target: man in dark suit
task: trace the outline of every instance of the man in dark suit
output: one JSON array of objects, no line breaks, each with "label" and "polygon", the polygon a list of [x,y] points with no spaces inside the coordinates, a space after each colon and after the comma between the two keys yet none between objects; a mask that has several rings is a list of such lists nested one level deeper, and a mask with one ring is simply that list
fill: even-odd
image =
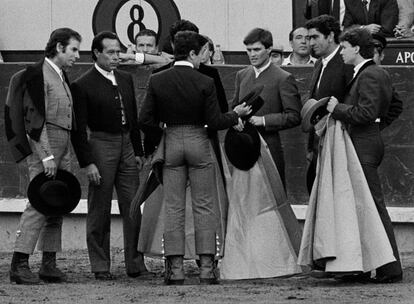
[{"label": "man in dark suit", "polygon": [[[52,32],[45,49],[46,57],[41,61],[15,74],[11,79],[5,107],[5,119],[6,135],[11,148],[12,154],[18,163],[26,158],[29,171],[29,177],[32,181],[37,175],[43,172],[48,178],[55,178],[58,169],[71,171],[70,133],[76,126],[73,119],[72,95],[63,69],[71,67],[79,57],[79,49],[81,37],[78,33],[68,28],[59,28]],[[46,216],[35,209],[29,202],[21,216],[17,233],[10,272],[10,281],[19,284],[39,284],[39,276],[43,281],[61,282],[66,280],[66,275],[56,267],[56,252],[61,251],[62,216]],[[28,261],[29,255],[33,253],[37,242],[39,250],[43,252],[42,262],[38,276],[30,270]]]},{"label": "man in dark suit", "polygon": [[326,14],[327,15],[331,15],[338,21],[340,21],[341,13],[344,9],[344,0],[307,0],[305,8],[305,12],[304,14],[306,19],[311,19],[311,18]]},{"label": "man in dark suit", "polygon": [[399,14],[398,5],[396,0],[345,0],[345,13],[343,23],[345,29],[353,25],[360,25],[366,28],[371,34],[378,33],[384,34],[385,36],[392,37],[394,28],[398,22],[398,18]]},{"label": "man in dark suit", "polygon": [[384,152],[384,144],[382,140],[380,129],[380,122],[387,115],[392,98],[393,90],[390,75],[373,61],[374,44],[370,33],[366,29],[356,28],[344,33],[341,37],[341,54],[345,63],[354,65],[354,76],[347,88],[347,93],[343,103],[338,103],[337,99],[333,98],[328,102],[327,109],[332,113],[332,117],[343,122],[348,131],[353,143],[379,214],[389,239],[396,261],[377,268],[375,278],[371,278],[365,274],[356,276],[356,281],[364,278],[379,283],[390,283],[402,281],[402,271],[396,242],[391,221],[385,205],[381,184],[377,170],[383,158]]},{"label": "man in dark suit", "polygon": [[[73,133],[72,142],[81,167],[85,168],[89,183],[87,227],[87,244],[92,271],[98,280],[109,280],[113,278],[110,273],[110,222],[113,187],[116,188],[120,213],[123,218],[123,226],[126,272],[130,277],[143,277],[151,275],[145,267],[143,255],[137,251],[140,221],[133,221],[129,216],[130,204],[135,194],[139,184],[138,171],[142,164],[142,150],[140,134],[137,123],[137,108],[132,78],[130,74],[116,70],[119,63],[120,42],[116,34],[109,32],[102,32],[94,37],[92,44],[92,56],[95,62],[94,66],[72,84],[76,117],[78,129]],[[87,135],[87,127],[90,131],[90,136]]]},{"label": "man in dark suit", "polygon": [[249,120],[258,130],[268,145],[270,152],[278,170],[283,184],[285,185],[285,168],[283,149],[278,131],[298,126],[301,120],[300,116],[301,104],[296,82],[293,76],[272,63],[270,59],[270,52],[272,51],[273,41],[272,35],[269,31],[259,28],[255,28],[248,33],[243,42],[245,44],[251,65],[244,69],[237,72],[235,82],[235,95],[233,99],[233,105],[238,104],[240,100],[252,91],[255,86],[264,85],[263,92],[259,95],[264,99],[264,104]]},{"label": "man in dark suit", "polygon": [[[201,73],[213,79],[214,81],[216,91],[220,109],[222,113],[226,113],[228,110],[228,104],[225,92],[219,73],[217,69],[211,66],[201,63],[200,64],[197,70]],[[180,31],[191,31],[199,33],[199,28],[195,24],[187,20],[183,19],[177,21],[170,26],[169,31],[170,40],[171,48],[174,49],[174,38],[176,34]],[[224,180],[224,174],[220,151],[218,135],[216,130],[209,129],[208,131],[218,164]],[[144,149],[146,156],[150,155],[154,152],[154,148],[157,144],[157,137],[147,134],[144,139]],[[157,69],[153,72],[156,73],[165,70],[173,66],[173,62]]]},{"label": "man in dark suit", "polygon": [[[314,51],[315,55],[319,57],[315,65],[310,83],[310,98],[319,99],[330,96],[335,96],[342,103],[345,93],[346,84],[352,79],[353,70],[351,66],[344,63],[340,54],[339,38],[340,30],[340,26],[338,21],[333,16],[323,15],[307,21],[306,26],[309,32],[310,45]],[[316,173],[316,169],[319,140],[312,129],[309,136],[307,157],[309,164],[307,174],[307,182],[308,192],[311,192]]]},{"label": "man in dark suit", "polygon": [[214,212],[214,189],[213,185],[214,177],[213,160],[209,147],[209,140],[205,126],[216,130],[228,128],[238,123],[238,117],[249,113],[251,109],[243,104],[236,107],[225,115],[220,112],[213,80],[195,70],[199,65],[204,53],[208,51],[207,39],[192,31],[181,31],[175,36],[174,45],[175,62],[173,67],[152,75],[149,81],[146,98],[140,113],[139,123],[147,129],[153,128],[158,129],[160,122],[166,123],[165,136],[165,161],[163,169],[163,178],[164,194],[163,203],[165,207],[164,248],[166,259],[166,268],[165,281],[166,285],[175,284],[182,284],[184,280],[183,259],[185,252],[185,209],[187,180],[190,179],[195,236],[195,250],[200,259],[200,284],[216,284],[218,279],[216,275],[214,258],[216,251],[216,227],[218,219]]}]

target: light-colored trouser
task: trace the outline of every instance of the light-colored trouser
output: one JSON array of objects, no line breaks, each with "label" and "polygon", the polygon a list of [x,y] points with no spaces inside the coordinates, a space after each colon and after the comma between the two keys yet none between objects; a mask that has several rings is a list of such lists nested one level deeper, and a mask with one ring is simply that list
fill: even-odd
[{"label": "light-colored trouser", "polygon": [[[29,202],[21,216],[16,235],[16,239],[14,249],[15,252],[19,252],[27,254],[32,254],[35,248],[37,241],[38,243],[37,249],[41,251],[54,252],[61,251],[61,243],[62,217],[56,217],[46,216],[34,209]],[[70,162],[71,157],[70,152],[70,132],[55,126],[47,124],[47,134],[51,150],[58,168],[68,171],[71,169]],[[27,161],[30,181],[37,175],[44,171],[43,165],[41,160],[36,152],[33,142],[29,139],[33,153],[27,157]]]},{"label": "light-colored trouser", "polygon": [[87,244],[92,272],[99,272],[110,271],[111,258],[110,253],[110,228],[112,197],[114,186],[118,197],[118,204],[123,223],[124,256],[127,273],[133,273],[142,272],[146,270],[142,254],[139,254],[137,250],[141,218],[139,215],[136,220],[131,219],[129,215],[131,202],[139,186],[139,174],[134,152],[129,132],[114,134],[103,132],[92,132],[89,140],[97,167],[101,176],[100,185],[89,184],[87,226]]},{"label": "light-colored trouser", "polygon": [[165,162],[163,170],[165,216],[164,239],[165,256],[185,255],[185,211],[187,178],[190,182],[195,233],[195,246],[196,254],[215,254],[215,234],[219,216],[213,212],[214,196],[214,171],[209,139],[205,128],[200,126],[176,126],[167,127],[165,137]]}]

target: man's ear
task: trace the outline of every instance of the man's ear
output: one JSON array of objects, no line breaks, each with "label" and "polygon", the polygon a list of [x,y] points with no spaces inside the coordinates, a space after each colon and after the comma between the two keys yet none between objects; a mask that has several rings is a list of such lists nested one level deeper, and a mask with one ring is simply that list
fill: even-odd
[{"label": "man's ear", "polygon": [[99,51],[96,49],[94,49],[93,52],[96,57],[98,57]]},{"label": "man's ear", "polygon": [[329,43],[330,42],[335,42],[335,35],[333,31],[332,30],[328,36]]},{"label": "man's ear", "polygon": [[355,48],[355,53],[359,53],[360,51],[360,46],[356,45]]},{"label": "man's ear", "polygon": [[58,42],[56,45],[56,49],[57,53],[63,52],[64,48],[62,44],[60,43],[62,42]]},{"label": "man's ear", "polygon": [[197,55],[194,50],[190,50],[189,55],[190,58],[192,58],[196,56],[197,56]]},{"label": "man's ear", "polygon": [[273,45],[269,46],[266,50],[267,55],[270,57],[270,54],[273,48]]}]

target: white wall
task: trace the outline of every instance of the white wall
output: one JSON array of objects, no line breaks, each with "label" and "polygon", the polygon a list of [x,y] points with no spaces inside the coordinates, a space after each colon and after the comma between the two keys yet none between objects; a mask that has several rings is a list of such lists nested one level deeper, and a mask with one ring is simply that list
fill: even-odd
[{"label": "white wall", "polygon": [[[244,50],[243,38],[249,30],[255,27],[263,27],[268,29],[273,33],[275,42],[283,44],[288,50],[288,34],[292,25],[292,0],[174,0],[183,19],[187,19],[197,24],[200,28],[200,32],[211,37],[216,44],[221,44],[223,50],[240,51]],[[83,37],[82,50],[89,50],[93,36],[92,27],[92,20],[93,12],[98,0],[0,0],[0,50],[43,50],[52,30],[59,27],[70,27],[79,32]],[[145,9],[145,0],[130,0],[126,5],[133,3],[142,3]],[[117,23],[121,27],[129,22],[122,22],[125,17],[125,12]],[[146,12],[145,17],[154,18],[155,14],[151,12]],[[118,33],[122,39],[127,36],[119,28]],[[156,20],[147,20],[147,24],[156,24]]]}]

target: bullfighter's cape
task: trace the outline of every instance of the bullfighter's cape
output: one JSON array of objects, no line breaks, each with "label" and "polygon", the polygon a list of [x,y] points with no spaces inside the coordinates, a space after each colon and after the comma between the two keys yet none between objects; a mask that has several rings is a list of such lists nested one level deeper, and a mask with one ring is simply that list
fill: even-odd
[{"label": "bullfighter's cape", "polygon": [[317,174],[310,197],[298,261],[300,265],[306,265],[322,267],[326,272],[368,272],[388,263],[395,261],[391,246],[381,221],[358,158],[350,137],[341,122],[326,116],[326,120],[319,121],[319,128],[321,146],[318,157]]},{"label": "bullfighter's cape", "polygon": [[222,279],[242,279],[265,278],[289,275],[301,272],[301,268],[297,264],[297,256],[299,249],[301,233],[300,226],[287,199],[285,191],[275,164],[265,141],[261,137],[261,150],[259,159],[250,170],[244,171],[234,168],[232,172],[231,181],[228,185],[230,196],[224,256],[221,264],[220,275]]}]

